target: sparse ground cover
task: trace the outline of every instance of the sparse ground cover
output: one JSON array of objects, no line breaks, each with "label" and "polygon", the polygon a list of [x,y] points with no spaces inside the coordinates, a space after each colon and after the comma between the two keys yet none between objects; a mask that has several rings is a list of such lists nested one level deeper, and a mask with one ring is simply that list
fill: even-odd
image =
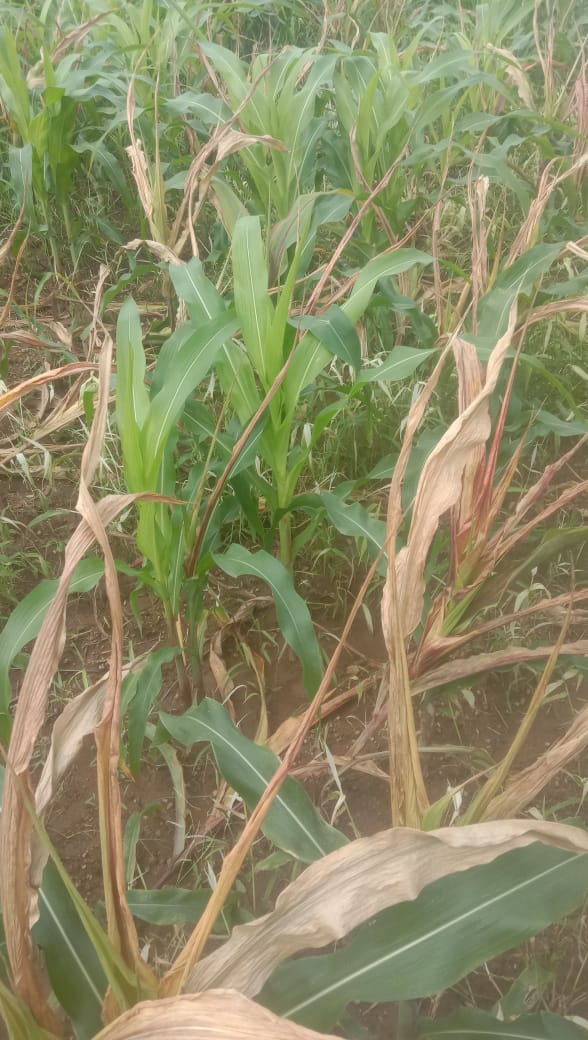
[{"label": "sparse ground cover", "polygon": [[586,634],[588,111],[585,46],[588,17],[580,5],[561,2],[268,4],[148,0],[114,5],[4,4],[0,40],[0,262],[0,780],[0,1010],[10,1038],[179,1036],[522,1037],[580,1040],[588,1034]]}]

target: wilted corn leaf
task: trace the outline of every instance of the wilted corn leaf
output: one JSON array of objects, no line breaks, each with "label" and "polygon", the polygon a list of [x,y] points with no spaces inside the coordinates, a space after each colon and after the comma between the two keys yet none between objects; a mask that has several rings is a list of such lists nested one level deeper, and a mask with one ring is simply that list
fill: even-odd
[{"label": "wilted corn leaf", "polygon": [[21,382],[15,387],[0,394],[0,414],[22,397],[44,385],[57,379],[86,372],[96,372],[97,366],[91,362],[74,362],[39,374]]},{"label": "wilted corn leaf", "polygon": [[[8,743],[10,732],[10,724],[8,709],[12,694],[9,673],[16,656],[26,644],[38,635],[44,618],[58,586],[58,580],[46,579],[38,584],[28,595],[23,598],[11,613],[0,635],[0,739]],[[89,557],[80,562],[76,568],[72,577],[70,588],[70,593],[82,593],[94,588],[104,573],[103,562],[96,557]]]},{"label": "wilted corn leaf", "polygon": [[[485,384],[467,408],[454,421],[433,450],[425,463],[418,486],[407,544],[398,554],[396,561],[399,612],[406,638],[412,633],[420,621],[425,593],[425,566],[431,544],[442,515],[459,500],[465,468],[489,437],[490,429],[489,399],[495,387],[505,356],[510,345],[515,325],[516,309],[512,307],[507,331],[495,346],[488,363]],[[390,630],[390,619],[384,616],[384,633]],[[386,615],[386,600],[382,611]]]},{"label": "wilted corn leaf", "polygon": [[582,904],[588,885],[588,853],[574,853],[536,844],[511,851],[489,863],[438,879],[422,891],[415,900],[386,910],[357,929],[342,948],[316,956],[287,961],[274,973],[258,999],[278,1013],[315,1028],[326,1029],[334,1027],[351,1001],[402,1001],[431,996],[448,988],[486,961],[525,941]]},{"label": "wilted corn leaf", "polygon": [[192,971],[185,986],[186,991],[194,992],[217,986],[231,986],[250,996],[256,995],[279,963],[305,949],[317,949],[338,940],[382,910],[416,899],[425,887],[449,875],[491,862],[505,853],[539,842],[577,854],[588,853],[588,834],[565,825],[513,820],[458,828],[445,828],[429,832],[398,828],[355,841],[311,865],[280,894],[273,912],[251,923],[235,928],[229,941],[221,948],[202,960]]},{"label": "wilted corn leaf", "polygon": [[219,990],[201,994],[181,996],[138,1004],[98,1034],[94,1040],[167,1040],[193,1040],[197,1036],[203,1040],[300,1040],[337,1040],[332,1036],[314,1032],[280,1018],[236,992],[229,990]]}]

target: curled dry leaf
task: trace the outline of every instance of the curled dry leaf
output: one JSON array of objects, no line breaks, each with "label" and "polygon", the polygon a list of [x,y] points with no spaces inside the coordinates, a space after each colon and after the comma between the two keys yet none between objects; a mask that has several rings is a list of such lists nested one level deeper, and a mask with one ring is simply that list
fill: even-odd
[{"label": "curled dry leaf", "polygon": [[[511,646],[499,650],[480,653],[468,658],[449,661],[434,669],[430,669],[422,676],[412,681],[411,688],[413,696],[449,683],[459,681],[477,674],[493,671],[498,668],[513,667],[527,661],[539,661],[549,657],[553,648],[551,644],[547,646],[530,648],[518,646]],[[563,644],[560,651],[561,656],[588,656],[588,639],[580,639],[573,642]],[[455,646],[460,645],[456,639]]]},{"label": "curled dry leaf", "polygon": [[333,1035],[313,1031],[280,1018],[233,990],[217,990],[201,994],[181,996],[138,1004],[98,1034],[94,1040],[167,1040],[193,1040],[196,1036],[206,1040],[301,1040],[337,1040]]},{"label": "curled dry leaf", "polygon": [[74,362],[55,369],[49,370],[23,381],[13,388],[0,395],[0,414],[18,400],[29,393],[56,379],[87,372],[95,372],[98,366],[90,362]]},{"label": "curled dry leaf", "polygon": [[[441,517],[459,501],[464,470],[472,458],[486,442],[491,432],[489,400],[494,389],[513,336],[516,318],[516,307],[512,306],[507,331],[494,348],[488,362],[485,384],[469,405],[454,421],[430,454],[423,468],[415,499],[412,520],[406,546],[398,553],[396,560],[396,575],[398,586],[398,606],[406,638],[412,633],[420,621],[424,599],[425,587],[424,571],[430,547]],[[384,633],[391,631],[389,621],[384,617]],[[383,613],[386,602],[384,598]]]},{"label": "curled dry leaf", "polygon": [[134,250],[139,248],[144,245],[148,247],[155,256],[161,261],[172,264],[179,265],[184,263],[174,251],[166,245],[151,239],[136,238],[131,240],[125,244],[124,248],[130,250]]},{"label": "curled dry leaf", "polygon": [[281,962],[303,950],[320,948],[339,940],[359,925],[384,909],[416,898],[424,887],[445,876],[490,862],[509,851],[539,842],[576,852],[588,852],[588,834],[570,826],[540,822],[512,820],[425,832],[404,828],[395,828],[370,837],[357,840],[312,864],[279,897],[273,912],[251,923],[236,927],[225,945],[198,963],[189,976],[184,991],[196,992],[219,986],[230,986],[251,997],[259,993],[267,979]]},{"label": "curled dry leaf", "polygon": [[[108,680],[107,674],[68,702],[52,728],[50,748],[37,785],[35,795],[35,810],[40,817],[45,812],[56,792],[60,781],[79,753],[84,738],[93,733],[101,717],[105,691]],[[135,658],[123,667],[123,678],[141,669],[149,658],[151,651],[147,651]]]},{"label": "curled dry leaf", "polygon": [[26,197],[23,201],[19,215],[6,240],[0,244],[0,266],[9,257],[23,219],[26,208]]},{"label": "curled dry leaf", "polygon": [[[576,717],[564,735],[541,755],[530,765],[511,778],[502,792],[491,801],[485,815],[486,819],[498,818],[503,815],[513,815],[519,812],[532,802],[537,796],[571,760],[581,754],[588,744],[588,707],[585,707]],[[588,645],[584,651],[588,653]]]}]

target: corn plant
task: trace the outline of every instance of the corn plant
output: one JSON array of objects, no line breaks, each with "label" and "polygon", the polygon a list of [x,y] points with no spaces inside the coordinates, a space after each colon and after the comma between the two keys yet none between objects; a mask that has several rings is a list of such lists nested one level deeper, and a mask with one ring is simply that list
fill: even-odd
[{"label": "corn plant", "polygon": [[[294,288],[305,241],[303,236],[279,287],[275,304],[270,293],[269,273],[273,261],[267,257],[258,217],[240,217],[235,226],[232,247],[234,304],[243,342],[227,341],[217,357],[216,368],[223,391],[243,427],[258,415],[270,393],[271,398],[256,450],[272,478],[263,482],[264,498],[279,533],[281,561],[290,568],[294,556],[291,512],[298,483],[308,463],[309,457],[333,412],[329,409],[315,420],[309,437],[301,443],[292,442],[299,409],[317,379],[335,356],[342,360],[361,377],[361,348],[355,325],[365,313],[377,283],[430,260],[427,255],[415,250],[399,250],[375,259],[358,274],[346,300],[340,305],[323,306],[320,314],[295,314]],[[193,261],[187,269],[172,269],[172,275],[188,306],[192,323],[216,321],[226,310],[226,303],[198,264]],[[429,351],[410,350],[390,358],[390,378],[404,378],[429,357]],[[337,198],[327,201],[329,207],[338,207]]]},{"label": "corn plant", "polygon": [[[166,496],[174,500],[173,512],[162,501],[140,502],[136,545],[149,563],[149,573],[144,576],[163,603],[170,639],[192,654],[195,682],[199,678],[197,632],[203,616],[202,595],[208,571],[215,561],[232,574],[254,573],[269,583],[273,591],[284,636],[302,660],[308,691],[316,690],[322,669],[320,653],[307,607],[295,591],[287,571],[264,550],[253,555],[241,546],[232,546],[225,554],[212,556],[218,547],[224,509],[206,511],[208,470],[199,459],[183,487],[178,487],[182,479],[174,460],[177,426],[188,398],[200,384],[239,325],[233,311],[224,308],[207,324],[200,322],[181,326],[161,348],[149,390],[145,384],[146,365],[138,308],[130,299],[120,311],[117,339],[117,415],[127,483],[132,492]],[[186,645],[180,627],[180,604],[188,603],[189,639]],[[230,468],[238,474],[236,464],[246,442],[234,455],[229,451]],[[181,674],[185,697],[191,697],[185,676]]]},{"label": "corn plant", "polygon": [[[588,431],[581,436],[504,514],[504,508],[523,455],[523,439],[500,470],[501,448],[514,379],[527,328],[545,317],[543,307],[531,308],[517,323],[517,302],[550,267],[563,248],[561,244],[531,247],[509,265],[485,294],[479,279],[483,263],[473,277],[475,335],[451,336],[437,367],[408,416],[403,446],[395,469],[389,496],[387,539],[390,546],[383,616],[384,631],[390,658],[389,725],[397,737],[391,772],[391,795],[395,822],[435,821],[447,808],[446,800],[430,808],[420,766],[412,702],[413,694],[495,667],[512,666],[518,661],[547,659],[545,671],[510,749],[464,814],[465,821],[521,811],[531,791],[538,792],[578,747],[575,722],[561,742],[527,771],[511,779],[499,794],[542,703],[558,654],[586,653],[586,640],[566,641],[567,623],[555,645],[539,647],[512,647],[455,660],[455,651],[507,624],[545,612],[586,599],[583,586],[559,597],[546,597],[530,607],[484,619],[484,612],[502,602],[517,576],[586,539],[585,525],[550,534],[540,542],[531,540],[544,524],[586,493],[587,480],[574,480],[547,503],[543,500],[554,479],[585,443]],[[458,376],[459,414],[426,459],[416,488],[405,545],[396,552],[394,548],[403,523],[402,485],[406,475],[413,441],[450,350],[454,355]],[[427,598],[425,570],[441,517],[450,510],[450,552],[443,593]],[[518,344],[494,428],[489,406],[513,344]],[[578,297],[568,301],[569,310],[581,315],[585,310],[585,299]],[[570,423],[569,435],[586,430],[584,423]],[[487,356],[485,349],[488,339],[498,334],[500,338]],[[472,339],[488,360],[484,371]],[[515,549],[520,553],[515,566],[512,561]]]}]

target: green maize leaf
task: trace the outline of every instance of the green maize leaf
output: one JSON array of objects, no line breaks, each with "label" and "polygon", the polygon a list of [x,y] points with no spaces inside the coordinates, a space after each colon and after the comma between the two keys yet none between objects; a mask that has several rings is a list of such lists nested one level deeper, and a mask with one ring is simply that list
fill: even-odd
[{"label": "green maize leaf", "polygon": [[174,115],[187,115],[199,119],[205,126],[214,127],[227,121],[232,115],[230,108],[220,98],[206,93],[198,94],[191,91],[187,91],[166,101],[165,108]]},{"label": "green maize leaf", "polygon": [[[384,544],[386,539],[386,523],[372,516],[365,507],[356,502],[352,503],[345,502],[336,494],[325,492],[312,497],[325,508],[330,521],[336,529],[343,535],[364,539],[368,543],[372,556],[376,555]],[[379,572],[384,575],[387,567],[385,554],[380,564]]]},{"label": "green maize leaf", "polygon": [[[325,123],[320,120],[314,120],[317,97],[322,86],[332,81],[332,76],[338,59],[336,55],[322,54],[312,58],[312,66],[303,83],[302,88],[281,98],[281,109],[283,116],[278,129],[278,134],[288,145],[286,156],[286,183],[293,188],[309,179],[305,176],[309,158],[316,165],[316,145]],[[296,69],[291,81],[293,87],[298,74]],[[307,59],[303,54],[300,63],[302,68]]]},{"label": "green maize leaf", "polygon": [[235,226],[232,247],[232,259],[235,307],[240,321],[244,342],[253,367],[267,390],[268,369],[276,368],[273,360],[268,356],[272,349],[281,351],[282,343],[272,344],[269,336],[274,310],[273,305],[268,294],[268,271],[259,217],[248,217],[239,219]]},{"label": "green maize leaf", "polygon": [[272,285],[280,273],[282,259],[286,250],[299,241],[301,229],[307,226],[310,219],[308,239],[305,243],[302,253],[301,268],[306,271],[314,246],[316,232],[321,225],[342,220],[347,214],[353,202],[352,193],[335,192],[313,192],[298,196],[287,217],[279,221],[272,227],[270,239],[270,266]]},{"label": "green maize leaf", "polygon": [[355,326],[340,307],[333,305],[324,313],[319,316],[311,315],[304,316],[291,322],[301,328],[308,330],[328,349],[330,353],[348,363],[357,373],[361,366],[361,344]]},{"label": "green maize leaf", "polygon": [[307,333],[296,347],[295,352],[283,385],[283,393],[287,406],[287,423],[290,423],[298,404],[303,390],[311,384],[331,360],[332,355],[326,347],[311,334]]},{"label": "green maize leaf", "polygon": [[141,438],[141,443],[148,486],[152,486],[159,470],[167,441],[182,413],[186,400],[207,374],[224,344],[237,331],[238,323],[231,312],[224,312],[206,326],[194,330],[173,356],[161,355],[157,367],[158,384],[160,388],[151,402],[149,414]]},{"label": "green maize leaf", "polygon": [[201,261],[194,256],[186,265],[170,264],[169,269],[170,278],[179,297],[187,303],[191,321],[196,324],[201,324],[216,319],[225,309],[224,301],[213,284],[205,275]]},{"label": "green maize leaf", "polygon": [[[38,635],[45,616],[58,586],[58,579],[48,579],[39,583],[15,608],[10,615],[0,635],[0,739],[8,743],[10,725],[8,717],[8,707],[12,696],[9,672],[18,653],[32,640]],[[81,594],[94,588],[104,573],[104,565],[102,560],[94,556],[90,556],[81,561],[75,569],[70,586],[70,593]]]},{"label": "green maize leaf", "polygon": [[9,1031],[10,1040],[56,1040],[55,1034],[47,1031],[41,1027],[33,1016],[24,1000],[14,995],[9,987],[0,981],[0,1020],[4,1020]]},{"label": "green maize leaf", "polygon": [[362,368],[358,376],[358,382],[391,382],[398,381],[408,378],[432,355],[438,353],[432,349],[420,349],[403,346],[398,346],[384,357],[381,364]]},{"label": "green maize leaf", "polygon": [[134,889],[127,892],[127,901],[133,915],[141,920],[154,925],[172,925],[195,924],[201,918],[210,897],[210,890],[190,890],[179,888],[163,888],[155,890]]},{"label": "green maize leaf", "polygon": [[513,1021],[499,1021],[490,1014],[482,1011],[467,1009],[458,1012],[445,1019],[434,1022],[419,1020],[417,1024],[417,1040],[441,1039],[446,1040],[512,1040],[588,1040],[588,1031],[559,1015],[544,1013],[523,1016]]},{"label": "green maize leaf", "polygon": [[309,694],[314,694],[320,683],[323,672],[321,653],[308,608],[305,602],[295,590],[291,574],[282,563],[263,550],[252,553],[241,545],[234,544],[224,553],[214,555],[215,563],[231,577],[254,576],[270,587],[274,599],[278,621],[285,640],[302,662],[304,685]]},{"label": "green maize leaf", "polygon": [[588,433],[588,422],[577,419],[576,420],[570,419],[565,420],[542,409],[537,414],[533,430],[533,439],[546,433],[552,433],[560,437],[574,437],[583,436]]},{"label": "green maize leaf", "polygon": [[[165,743],[158,743],[157,750],[168,769],[174,793],[175,813],[175,818],[173,822],[174,832],[173,851],[174,855],[179,856],[185,848],[186,836],[186,796],[184,775],[182,767],[178,759],[175,749]],[[152,743],[156,733],[156,726],[150,723],[147,727],[147,736]]]},{"label": "green maize leaf", "polygon": [[378,914],[373,921],[357,928],[346,945],[336,952],[283,963],[263,989],[260,1001],[281,1015],[322,1030],[332,1029],[350,1001],[398,1001],[426,997],[449,987],[484,962],[521,943],[575,909],[582,902],[588,887],[588,856],[537,844],[504,854],[491,863],[448,876],[427,886],[414,901],[404,903]]},{"label": "green maize leaf", "polygon": [[553,243],[543,243],[526,250],[521,257],[499,274],[491,292],[498,288],[505,289],[510,288],[514,289],[519,293],[529,294],[541,277],[545,275],[561,252],[565,247],[565,241]]},{"label": "green maize leaf", "polygon": [[31,189],[33,178],[33,158],[32,147],[29,143],[21,147],[9,146],[8,156],[11,179],[11,187],[14,193],[16,202],[19,208],[26,199],[26,215],[30,220],[34,211],[33,199]]},{"label": "green maize leaf", "polygon": [[[161,725],[177,741],[188,746],[200,741],[211,742],[219,769],[228,784],[239,793],[250,810],[255,807],[280,764],[278,756],[268,748],[259,746],[244,736],[234,725],[224,707],[216,701],[206,698],[199,706],[192,708],[181,717],[161,713]],[[347,843],[343,834],[327,824],[318,813],[302,785],[289,776],[282,786],[263,825],[263,831],[267,838],[280,848],[306,863],[312,862]]]},{"label": "green maize leaf", "polygon": [[476,57],[473,51],[465,49],[461,48],[450,51],[427,63],[424,68],[415,73],[410,73],[410,81],[419,84],[429,83],[434,80],[443,79],[449,76],[462,82],[463,78],[464,68],[474,69]]},{"label": "green maize leaf", "polygon": [[128,707],[128,720],[127,727],[129,766],[134,776],[139,776],[141,760],[146,728],[149,715],[161,688],[162,680],[162,666],[172,660],[179,652],[177,648],[165,647],[150,654],[141,672],[132,676],[135,687],[135,691]]},{"label": "green maize leaf", "polygon": [[407,271],[417,264],[428,265],[433,262],[431,256],[419,250],[411,248],[399,248],[393,252],[380,256],[369,262],[361,272],[356,281],[349,299],[343,303],[342,309],[352,322],[357,322],[363,315],[370,301],[378,281],[382,278],[390,277]]},{"label": "green maize leaf", "polygon": [[126,477],[130,491],[135,492],[145,490],[140,435],[147,418],[149,410],[149,398],[145,383],[146,365],[143,345],[139,310],[134,300],[130,296],[121,307],[117,324],[116,351],[117,374],[116,379],[116,418],[121,439]]},{"label": "green maize leaf", "polygon": [[550,268],[566,244],[562,242],[538,245],[528,250],[508,268],[500,273],[491,290],[480,299],[478,311],[478,332],[474,342],[486,345],[488,341],[495,342],[506,330],[511,307],[520,294],[530,295],[537,284]]},{"label": "green maize leaf", "polygon": [[[192,401],[186,407],[183,418],[183,425],[194,436],[197,443],[214,441],[214,458],[223,468],[229,460],[239,434],[240,430],[232,435],[232,431],[228,434],[218,434],[216,430],[216,423],[209,409],[198,402]],[[259,443],[265,424],[266,416],[260,419],[251,435],[244,450],[239,457],[231,471],[231,481],[241,471],[250,467],[259,451]]]},{"label": "green maize leaf", "polygon": [[213,192],[213,200],[221,220],[228,234],[232,237],[234,233],[235,226],[239,218],[246,216],[248,211],[234,190],[227,183],[221,176],[216,176],[211,179],[211,184]]},{"label": "green maize leaf", "polygon": [[0,95],[3,99],[11,117],[14,121],[24,142],[28,142],[28,130],[30,123],[30,111],[29,90],[21,67],[20,60],[13,34],[5,29],[0,32]]},{"label": "green maize leaf", "polygon": [[[61,862],[40,819],[35,816],[34,825],[51,859],[45,870],[51,880],[46,892],[45,902],[48,912],[44,925],[39,921],[36,926],[46,927],[47,931],[43,933],[43,945],[48,951],[51,943],[64,952],[63,956],[79,963],[77,968],[83,976],[82,966],[91,977],[95,977],[85,954],[86,947],[79,929],[83,930],[119,1005],[125,1009],[141,999],[155,996],[151,990],[125,962],[120,953],[112,943],[107,933],[80,894]],[[68,928],[61,928],[61,911],[68,916]],[[65,995],[68,1001],[76,998]]]},{"label": "green maize leaf", "polygon": [[[229,49],[207,40],[203,40],[198,42],[203,52],[210,61],[217,72],[223,77],[229,92],[231,104],[235,106],[243,101],[250,86],[247,79],[247,65],[242,61]],[[251,104],[257,100],[254,96],[248,104]]]},{"label": "green maize leaf", "polygon": [[223,346],[216,364],[216,369],[224,394],[230,397],[231,404],[242,424],[246,425],[258,409],[262,399],[258,391],[251,362],[246,353],[238,343],[231,341]]},{"label": "green maize leaf", "polygon": [[463,148],[464,155],[470,159],[478,174],[488,176],[491,181],[512,192],[515,197],[523,214],[527,215],[533,196],[533,190],[528,183],[515,173],[508,161],[508,157],[494,152],[476,152]]},{"label": "green maize leaf", "polygon": [[152,804],[142,810],[131,813],[125,824],[123,840],[124,854],[124,868],[126,883],[131,886],[135,880],[136,864],[136,850],[140,834],[142,820],[144,815],[148,815],[154,809]]},{"label": "green maize leaf", "polygon": [[42,948],[53,991],[75,1026],[77,1037],[81,1040],[92,1037],[101,1029],[102,1023],[101,1015],[103,1002],[107,987],[107,981],[96,952],[55,866],[50,861],[45,869],[39,902],[40,916],[33,929],[34,940]]}]

